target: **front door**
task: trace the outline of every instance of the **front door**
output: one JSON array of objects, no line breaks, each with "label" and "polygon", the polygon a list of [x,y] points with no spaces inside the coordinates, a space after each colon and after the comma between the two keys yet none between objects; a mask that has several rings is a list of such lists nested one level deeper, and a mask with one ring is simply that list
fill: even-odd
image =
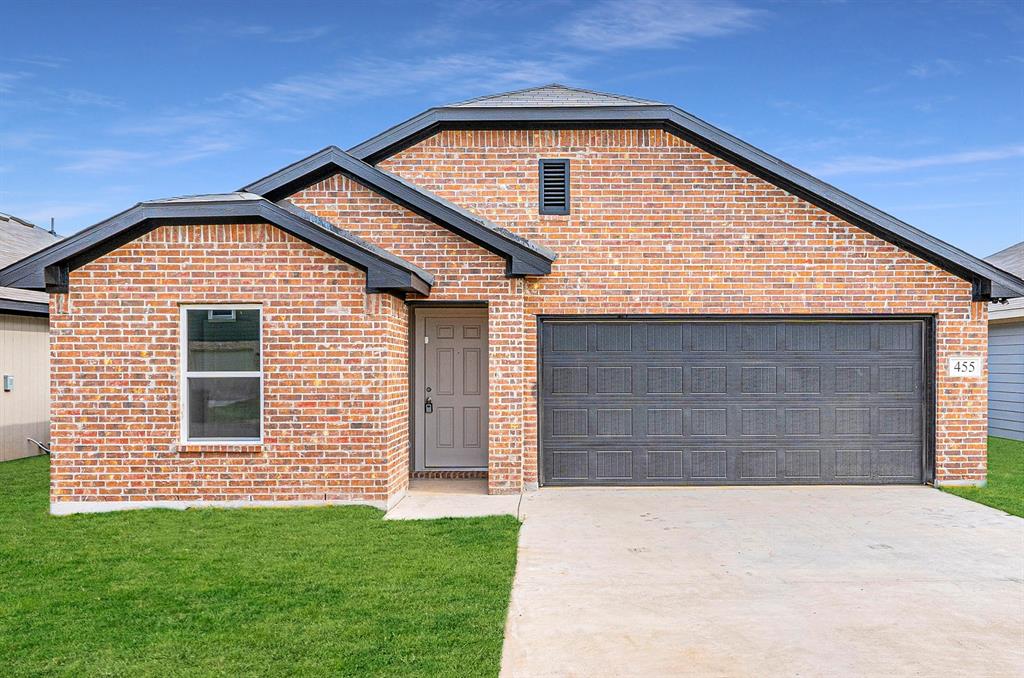
[{"label": "front door", "polygon": [[418,308],[416,312],[416,362],[414,392],[416,453],[415,466],[417,470],[462,469],[466,470],[487,469],[488,413],[487,409],[488,377],[487,316],[484,308],[454,308],[438,309]]}]

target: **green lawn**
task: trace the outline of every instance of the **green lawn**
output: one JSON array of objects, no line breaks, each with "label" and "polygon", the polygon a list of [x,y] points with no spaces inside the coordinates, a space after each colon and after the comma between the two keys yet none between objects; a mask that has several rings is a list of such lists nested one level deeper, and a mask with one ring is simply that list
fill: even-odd
[{"label": "green lawn", "polygon": [[946,491],[979,503],[994,507],[1014,515],[1024,517],[1024,443],[1003,438],[991,437],[988,444],[988,484],[983,488],[965,487],[951,487],[941,488]]},{"label": "green lawn", "polygon": [[129,676],[352,675],[438,676],[497,675],[520,524],[511,517],[385,523],[380,512],[366,507],[231,510],[143,511],[58,517],[47,515],[48,459],[34,458],[0,464],[0,668],[1,675]]}]

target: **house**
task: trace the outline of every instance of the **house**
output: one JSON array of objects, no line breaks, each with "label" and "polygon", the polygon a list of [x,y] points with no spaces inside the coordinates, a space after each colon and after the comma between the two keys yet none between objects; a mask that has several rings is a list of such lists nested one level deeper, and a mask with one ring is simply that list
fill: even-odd
[{"label": "house", "polygon": [[[45,443],[49,440],[49,408],[48,295],[44,292],[0,286],[0,462],[39,453],[39,449],[33,440]],[[0,267],[6,266],[59,240],[53,233],[11,215],[0,213]]]},{"label": "house", "polygon": [[[989,310],[989,435],[1024,441],[1024,298],[1016,298],[1002,304],[991,304]],[[987,262],[1018,277],[1024,276],[1024,242],[1020,242],[986,258]]]},{"label": "house", "polygon": [[980,484],[986,479],[986,346],[988,302],[1024,296],[1024,281],[885,214],[669,104],[552,85],[435,107],[345,151],[331,146],[231,193],[145,201],[1,271],[0,284],[51,293],[53,432],[51,510],[56,513],[152,506],[243,505],[363,502],[386,508],[402,497],[412,476],[486,476],[490,493],[516,493],[541,486],[848,484],[901,483]]}]

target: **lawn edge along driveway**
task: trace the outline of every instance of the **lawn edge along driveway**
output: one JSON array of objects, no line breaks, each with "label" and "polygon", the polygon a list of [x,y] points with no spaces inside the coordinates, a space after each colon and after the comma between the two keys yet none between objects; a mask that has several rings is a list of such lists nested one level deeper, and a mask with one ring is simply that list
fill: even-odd
[{"label": "lawn edge along driveway", "polygon": [[48,459],[32,458],[0,464],[0,655],[4,676],[63,675],[205,676],[210,675],[494,675],[498,673],[520,523],[511,516],[387,522],[380,511],[366,507],[254,509],[151,510],[55,517],[47,514]]},{"label": "lawn edge along driveway", "polygon": [[1012,515],[1024,518],[1024,442],[991,436],[988,440],[988,481],[985,487],[942,487],[944,491],[987,506],[1002,510]]}]

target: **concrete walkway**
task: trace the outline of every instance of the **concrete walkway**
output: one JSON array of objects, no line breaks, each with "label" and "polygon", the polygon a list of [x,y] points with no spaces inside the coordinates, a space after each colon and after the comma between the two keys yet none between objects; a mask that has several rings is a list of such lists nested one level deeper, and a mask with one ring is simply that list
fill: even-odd
[{"label": "concrete walkway", "polygon": [[1024,676],[1024,520],[924,487],[802,488],[550,489],[524,495],[519,560],[505,639],[502,675],[507,677],[574,676],[1007,676]]},{"label": "concrete walkway", "polygon": [[507,515],[518,516],[522,495],[487,495],[486,480],[413,480],[405,497],[384,516],[388,520],[409,520],[454,517],[471,517],[495,515]]}]

